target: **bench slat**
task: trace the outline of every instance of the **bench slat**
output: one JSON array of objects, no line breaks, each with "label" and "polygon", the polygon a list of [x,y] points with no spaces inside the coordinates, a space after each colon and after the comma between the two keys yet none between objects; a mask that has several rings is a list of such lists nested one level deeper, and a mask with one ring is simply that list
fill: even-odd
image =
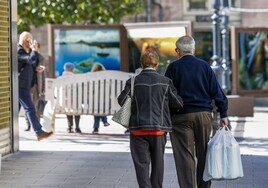
[{"label": "bench slat", "polygon": [[71,76],[61,77],[55,79],[51,78],[46,78],[46,100],[50,101],[54,108],[56,114],[98,115],[111,115],[115,113],[120,107],[117,102],[117,98],[123,89],[126,81],[135,74],[131,73],[128,73],[120,71],[100,71],[98,72],[93,72],[82,74],[76,74]]}]

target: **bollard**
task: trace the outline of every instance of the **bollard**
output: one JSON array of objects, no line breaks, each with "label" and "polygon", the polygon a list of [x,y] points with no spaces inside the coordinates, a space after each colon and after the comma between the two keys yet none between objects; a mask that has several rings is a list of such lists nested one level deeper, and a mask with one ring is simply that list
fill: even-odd
[{"label": "bollard", "polygon": [[2,154],[0,154],[0,176],[1,174],[1,166],[2,158]]}]

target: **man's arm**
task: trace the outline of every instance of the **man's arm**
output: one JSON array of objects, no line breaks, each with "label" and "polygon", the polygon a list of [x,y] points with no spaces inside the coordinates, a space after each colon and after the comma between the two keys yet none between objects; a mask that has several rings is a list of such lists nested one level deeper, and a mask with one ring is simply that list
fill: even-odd
[{"label": "man's arm", "polygon": [[36,51],[32,51],[29,55],[23,48],[19,48],[18,51],[18,61],[19,63],[23,63],[35,65],[38,61],[38,52]]}]

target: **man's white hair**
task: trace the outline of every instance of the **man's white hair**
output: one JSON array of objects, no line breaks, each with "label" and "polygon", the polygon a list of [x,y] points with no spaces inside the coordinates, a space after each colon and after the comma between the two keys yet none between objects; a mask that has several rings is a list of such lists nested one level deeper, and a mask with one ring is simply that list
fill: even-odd
[{"label": "man's white hair", "polygon": [[194,54],[195,48],[195,41],[191,36],[187,35],[180,37],[176,42],[176,48],[180,49],[182,52],[186,53],[190,53]]},{"label": "man's white hair", "polygon": [[22,45],[24,40],[27,39],[32,39],[32,37],[31,33],[30,33],[26,31],[25,31],[21,33],[19,37],[19,44],[21,44]]}]

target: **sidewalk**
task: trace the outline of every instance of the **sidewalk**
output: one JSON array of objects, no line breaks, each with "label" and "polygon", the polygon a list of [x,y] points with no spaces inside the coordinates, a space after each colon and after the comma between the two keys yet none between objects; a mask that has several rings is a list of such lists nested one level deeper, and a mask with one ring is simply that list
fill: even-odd
[{"label": "sidewalk", "polygon": [[[41,142],[37,142],[33,132],[24,132],[25,123],[24,118],[20,118],[20,151],[12,155],[2,159],[2,168],[0,178],[0,188],[104,188],[137,188],[138,186],[136,181],[135,172],[129,151],[129,136],[124,135],[124,128],[112,121],[110,116],[108,119],[111,124],[109,127],[100,126],[100,135],[91,135],[93,120],[93,116],[81,116],[81,129],[84,134],[70,134],[66,133],[67,124],[64,116],[57,116],[56,123],[56,133],[50,138]],[[244,177],[238,180],[224,181],[212,181],[212,188],[267,188],[268,182],[267,170],[268,166],[268,108],[255,108],[255,112],[254,117],[242,118],[230,117],[233,133],[239,142],[241,147],[242,159],[244,171]],[[165,171],[164,184],[163,188],[179,188],[177,180],[172,151],[170,142],[168,141],[166,149],[165,162]]]}]

